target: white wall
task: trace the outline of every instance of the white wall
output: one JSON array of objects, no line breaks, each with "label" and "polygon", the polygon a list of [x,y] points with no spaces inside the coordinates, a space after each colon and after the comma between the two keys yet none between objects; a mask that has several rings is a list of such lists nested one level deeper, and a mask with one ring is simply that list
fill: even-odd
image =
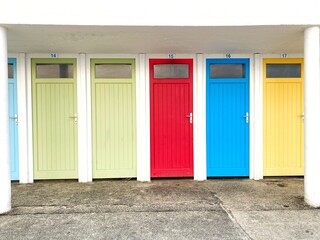
[{"label": "white wall", "polygon": [[49,24],[82,25],[124,25],[131,26],[135,25],[139,26],[143,25],[150,26],[158,25],[169,26],[202,26],[255,25],[312,24],[316,25],[320,24],[320,1],[316,0],[301,1],[283,0],[270,0],[266,1],[250,0],[232,0],[216,1],[208,0],[186,1],[180,1],[164,0],[160,1],[140,0],[111,1],[91,0],[90,1],[68,0],[60,1],[56,0],[43,2],[43,0],[13,0],[9,1],[2,1],[0,9],[0,24]]}]

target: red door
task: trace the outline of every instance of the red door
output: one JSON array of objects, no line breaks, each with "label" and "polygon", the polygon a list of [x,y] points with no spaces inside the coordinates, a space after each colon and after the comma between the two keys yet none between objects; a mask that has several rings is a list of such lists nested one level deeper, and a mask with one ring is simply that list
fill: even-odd
[{"label": "red door", "polygon": [[150,101],[151,123],[151,177],[184,177],[193,176],[193,115],[192,98],[193,64],[193,59],[150,59]]}]

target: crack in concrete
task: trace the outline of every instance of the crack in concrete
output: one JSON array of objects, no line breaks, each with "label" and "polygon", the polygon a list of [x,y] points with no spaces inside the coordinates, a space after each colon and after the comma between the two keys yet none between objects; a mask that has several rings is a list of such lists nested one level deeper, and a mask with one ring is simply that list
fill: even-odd
[{"label": "crack in concrete", "polygon": [[246,237],[250,240],[254,240],[237,221],[233,214],[231,210],[226,207],[225,208],[223,201],[215,194],[217,193],[213,193],[213,196],[218,199],[219,203],[219,205],[228,216],[231,221],[238,226]]},{"label": "crack in concrete", "polygon": [[90,214],[109,213],[164,213],[169,212],[167,213],[176,212],[224,212],[223,210],[184,210],[170,209],[166,209],[164,210],[144,210],[138,211],[140,210],[128,211],[80,211],[60,212],[34,212],[20,213],[16,213],[12,212],[5,214],[1,215],[0,217],[1,219],[1,216],[18,216],[37,215],[59,215],[84,214]]},{"label": "crack in concrete", "polygon": [[200,201],[187,201],[183,202],[175,203],[175,207],[171,207],[172,204],[167,204],[161,207],[153,205],[144,205],[121,204],[117,203],[113,204],[97,205],[98,204],[89,205],[91,204],[69,205],[58,205],[54,204],[42,205],[19,205],[14,207],[7,215],[21,215],[44,214],[61,214],[84,213],[112,213],[116,212],[120,213],[137,212],[220,212],[224,211],[219,207],[219,202],[216,201],[212,202],[207,200],[205,201]]}]

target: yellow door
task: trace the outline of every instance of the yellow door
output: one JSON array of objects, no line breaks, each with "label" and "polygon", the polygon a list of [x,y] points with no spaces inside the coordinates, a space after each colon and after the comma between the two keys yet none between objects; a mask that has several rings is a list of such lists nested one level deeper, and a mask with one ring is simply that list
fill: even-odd
[{"label": "yellow door", "polygon": [[264,59],[263,64],[263,100],[264,104],[263,109],[264,159],[264,176],[291,176],[304,174],[304,148],[303,104],[303,59]]}]

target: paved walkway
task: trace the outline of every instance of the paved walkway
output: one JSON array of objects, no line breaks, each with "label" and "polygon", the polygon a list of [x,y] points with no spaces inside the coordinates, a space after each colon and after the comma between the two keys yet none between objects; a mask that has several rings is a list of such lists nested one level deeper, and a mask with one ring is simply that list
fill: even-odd
[{"label": "paved walkway", "polygon": [[0,239],[39,239],[43,240],[50,239],[258,239],[320,239],[320,209],[314,209],[305,204],[303,200],[303,179],[285,178],[281,179],[268,179],[261,181],[256,181],[245,179],[213,179],[203,182],[199,182],[188,179],[153,180],[152,182],[143,183],[132,180],[95,181],[91,183],[78,183],[74,181],[42,181],[27,185],[12,183],[13,209],[9,214],[0,215]]}]

